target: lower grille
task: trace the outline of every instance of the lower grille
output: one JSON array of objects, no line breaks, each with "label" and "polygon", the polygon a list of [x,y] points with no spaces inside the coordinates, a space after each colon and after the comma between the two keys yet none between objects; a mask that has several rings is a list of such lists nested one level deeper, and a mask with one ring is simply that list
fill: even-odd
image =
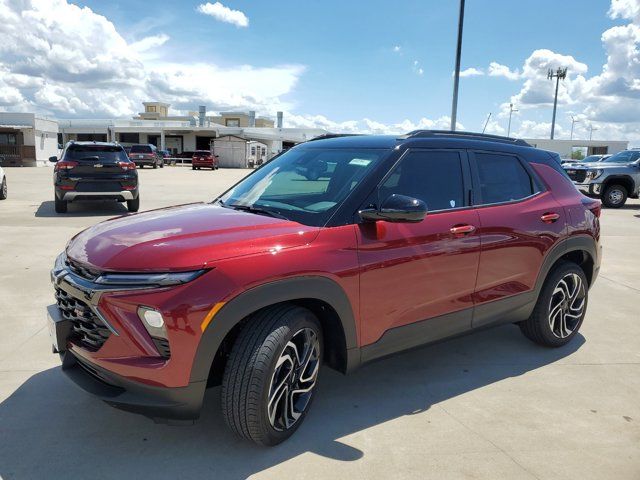
[{"label": "lower grille", "polygon": [[156,337],[151,337],[154,343],[161,356],[165,358],[170,358],[171,354],[169,343],[167,339]]},{"label": "lower grille", "polygon": [[90,307],[84,302],[68,294],[60,288],[55,288],[55,295],[57,304],[63,318],[71,321],[72,326],[70,339],[76,341],[84,348],[90,351],[95,351],[99,350],[110,336],[111,332],[96,315]]},{"label": "lower grille", "polygon": [[580,183],[584,182],[584,181],[586,177],[586,170],[567,170],[568,175],[571,180]]}]

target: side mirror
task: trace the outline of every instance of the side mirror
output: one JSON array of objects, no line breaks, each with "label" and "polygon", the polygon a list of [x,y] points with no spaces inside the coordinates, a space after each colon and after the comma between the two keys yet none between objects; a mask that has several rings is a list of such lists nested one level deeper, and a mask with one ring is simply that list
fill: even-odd
[{"label": "side mirror", "polygon": [[50,158],[49,156],[49,162],[56,163],[58,160],[59,159],[55,156],[51,156]]},{"label": "side mirror", "polygon": [[414,223],[421,222],[425,217],[427,213],[427,206],[425,202],[419,199],[397,194],[393,194],[382,202],[380,209],[369,209],[361,210],[359,214],[363,220],[372,221],[382,220],[390,222],[399,222]]}]

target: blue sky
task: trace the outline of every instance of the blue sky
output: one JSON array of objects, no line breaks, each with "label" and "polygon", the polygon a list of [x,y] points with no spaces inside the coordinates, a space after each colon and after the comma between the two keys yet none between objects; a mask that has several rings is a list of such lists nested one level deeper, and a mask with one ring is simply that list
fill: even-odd
[{"label": "blue sky", "polygon": [[[129,47],[146,38],[162,37],[156,46],[137,53],[136,59],[149,74],[130,94],[136,99],[118,109],[116,114],[132,108],[140,95],[165,94],[177,110],[191,109],[203,101],[211,108],[254,108],[266,115],[283,108],[292,122],[303,125],[316,121],[347,130],[367,129],[361,120],[368,119],[375,126],[420,125],[421,119],[441,127],[450,113],[458,5],[458,1],[342,1],[268,2],[225,0],[223,7],[243,13],[249,24],[241,27],[198,11],[199,2],[163,0],[153,2],[131,1],[80,1],[67,3],[88,7],[93,15],[103,15]],[[616,26],[637,29],[638,0],[612,0],[583,0],[551,1],[467,0],[462,61],[462,69],[473,67],[484,74],[461,78],[458,120],[469,130],[480,130],[489,111],[494,115],[488,130],[501,134],[506,127],[505,106],[512,100],[520,111],[514,118],[514,131],[542,133],[552,114],[548,101],[553,89],[553,82],[543,79],[547,67],[559,62],[569,67],[570,78],[562,87],[558,117],[561,135],[569,132],[569,113],[579,116],[578,130],[594,124],[603,135],[640,137],[636,122],[619,122],[616,111],[611,112],[610,79],[603,78],[603,65],[608,61],[602,34]],[[236,80],[216,86],[217,71],[238,72],[244,68],[252,69],[253,81],[259,83],[263,77],[269,88],[246,84],[240,96],[218,94]],[[86,100],[78,93],[80,108],[71,108],[70,116],[113,116],[113,109],[102,112],[86,91]],[[636,102],[638,89],[630,87],[637,72],[630,57],[626,92],[615,92],[620,103],[638,111],[638,105],[622,101],[630,95]],[[61,96],[64,87],[76,92],[93,90],[94,85],[76,85],[66,77],[64,85],[47,84]],[[488,74],[491,61],[513,72],[512,79]],[[173,84],[179,74],[192,77],[190,83]],[[192,68],[194,64],[215,66],[215,71]],[[153,71],[156,65],[163,74],[162,87]],[[59,108],[49,108],[53,115],[62,116]],[[43,94],[44,105],[54,97]],[[210,93],[202,84],[212,83]],[[617,15],[609,10],[619,8]],[[66,0],[51,0],[61,4]]]}]

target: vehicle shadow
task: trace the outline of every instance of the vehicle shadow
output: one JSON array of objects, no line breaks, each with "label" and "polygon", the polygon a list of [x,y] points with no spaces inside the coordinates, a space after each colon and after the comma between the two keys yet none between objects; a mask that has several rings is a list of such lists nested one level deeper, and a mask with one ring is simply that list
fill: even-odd
[{"label": "vehicle shadow", "polygon": [[115,410],[73,387],[57,367],[32,376],[0,405],[0,423],[4,438],[0,456],[0,475],[4,478],[40,478],[61,475],[68,479],[93,477],[174,478],[243,478],[308,452],[347,463],[361,458],[368,453],[350,446],[341,438],[388,421],[422,412],[443,401],[508,378],[519,376],[570,355],[585,342],[580,334],[568,345],[559,349],[546,349],[532,344],[511,324],[405,353],[369,365],[346,377],[326,368],[321,373],[318,395],[308,417],[292,439],[274,448],[261,448],[235,437],[225,426],[220,413],[219,388],[212,389],[207,393],[202,419],[192,427],[158,425],[143,417]]},{"label": "vehicle shadow", "polygon": [[61,214],[55,212],[54,201],[43,201],[35,212],[35,217],[44,218],[58,217],[62,216],[73,217],[102,216],[115,216],[128,214],[126,204],[113,201],[88,201],[68,204],[68,209],[67,213]]}]

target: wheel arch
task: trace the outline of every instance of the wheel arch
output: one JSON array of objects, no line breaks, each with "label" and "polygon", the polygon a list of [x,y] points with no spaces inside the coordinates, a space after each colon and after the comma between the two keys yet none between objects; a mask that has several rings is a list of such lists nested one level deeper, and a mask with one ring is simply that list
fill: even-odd
[{"label": "wheel arch", "polygon": [[586,235],[571,237],[563,240],[554,247],[547,255],[543,263],[536,282],[536,295],[539,295],[545,280],[553,269],[559,262],[566,261],[571,261],[579,265],[584,271],[590,287],[597,277],[598,253],[598,248],[596,242],[593,237]]},{"label": "wheel arch", "polygon": [[261,309],[285,302],[295,303],[312,311],[321,320],[325,342],[325,358],[329,366],[344,373],[353,369],[360,363],[355,317],[349,300],[342,287],[333,280],[320,276],[303,276],[275,281],[254,287],[238,295],[224,304],[204,332],[199,343],[191,370],[191,382],[207,380],[211,381],[210,372],[215,384],[222,372],[231,344],[250,315]]},{"label": "wheel arch", "polygon": [[627,189],[627,195],[631,195],[635,192],[636,186],[635,182],[633,178],[627,175],[613,175],[608,177],[604,180],[602,189],[603,193],[605,189],[612,185],[619,184]]}]

